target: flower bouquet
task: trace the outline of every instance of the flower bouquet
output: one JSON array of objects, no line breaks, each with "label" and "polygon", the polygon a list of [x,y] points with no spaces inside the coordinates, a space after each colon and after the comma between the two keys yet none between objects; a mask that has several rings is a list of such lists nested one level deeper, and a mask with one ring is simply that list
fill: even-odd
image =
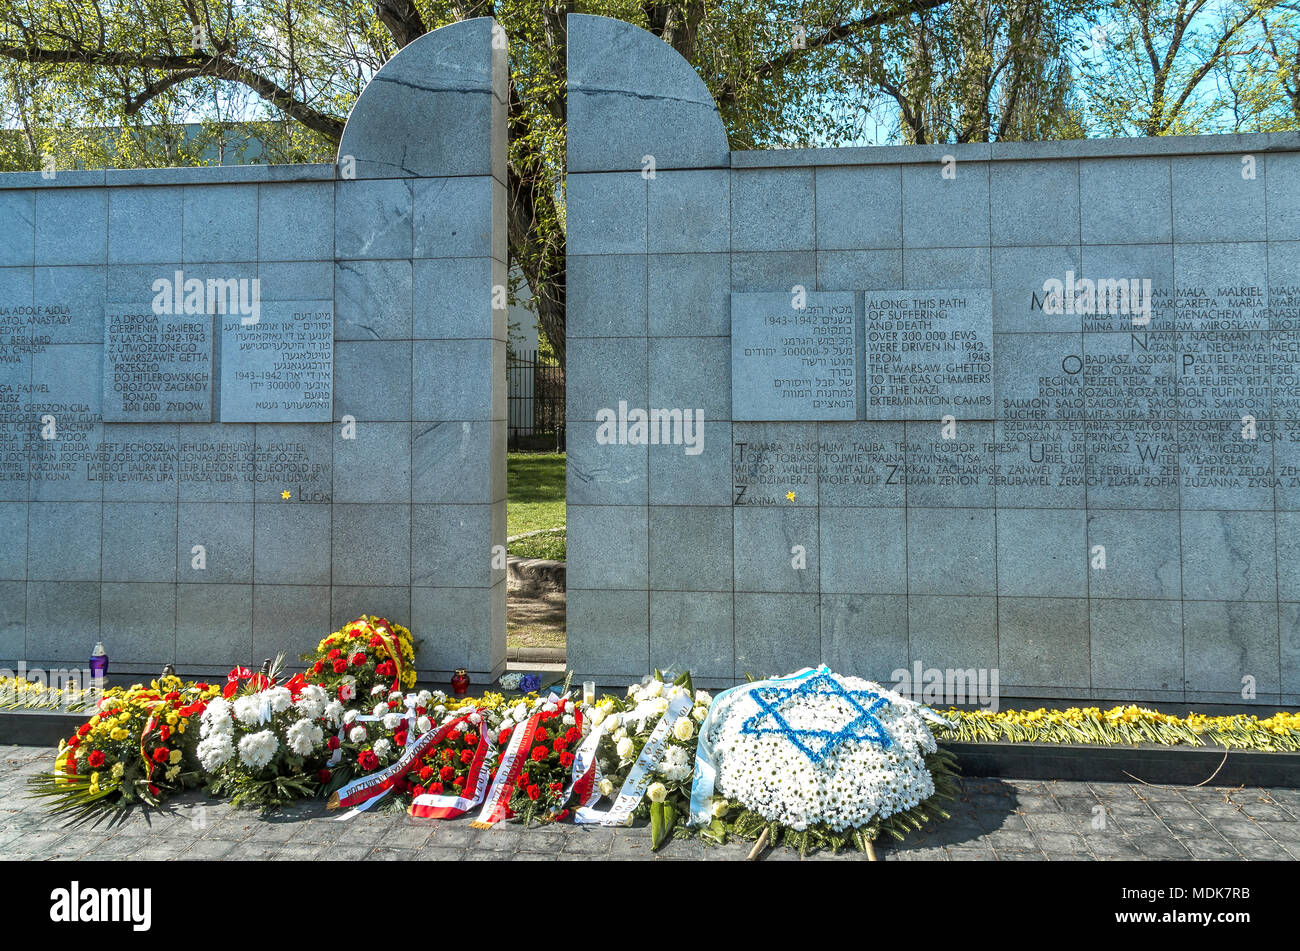
[{"label": "flower bouquet", "polygon": [[197,749],[198,761],[209,778],[210,792],[231,796],[233,805],[275,806],[315,794],[330,777],[324,767],[327,754],[326,737],[343,721],[344,707],[323,686],[308,683],[300,674],[281,686],[273,675],[265,686],[249,685],[231,700],[221,697],[210,700],[200,720],[201,739]]},{"label": "flower bouquet", "polygon": [[194,751],[199,741],[196,730],[190,728],[190,719],[204,712],[206,705],[219,695],[220,690],[205,683],[183,683],[179,678],[165,677],[146,685],[110,689],[100,698],[95,714],[66,741],[61,741],[53,771],[31,777],[32,794],[48,799],[51,813],[72,813],[76,821],[137,803],[155,807],[170,794],[201,783],[202,777],[195,767]]},{"label": "flower bouquet", "polygon": [[930,820],[948,817],[938,802],[955,794],[954,757],[939,749],[926,721],[945,722],[925,707],[867,680],[838,675],[823,667],[786,677],[752,683],[720,693],[701,726],[691,804],[691,823],[719,839],[728,833],[793,846],[803,852],[820,847],[840,848],[849,843],[874,857],[873,841],[884,831],[900,838]]},{"label": "flower bouquet", "polygon": [[315,652],[302,655],[301,659],[309,665],[306,674],[307,679],[326,688],[334,698],[345,704],[361,698],[369,697],[376,686],[383,686],[384,692],[399,691],[413,687],[417,678],[414,664],[415,646],[409,629],[376,616],[364,615],[321,640]]},{"label": "flower bouquet", "polygon": [[[601,795],[612,799],[644,788],[644,795],[632,808],[631,817],[650,819],[652,850],[658,850],[671,838],[689,836],[685,821],[689,816],[690,791],[696,749],[697,725],[705,719],[712,699],[707,692],[695,692],[688,672],[669,681],[657,670],[644,684],[630,686],[626,699],[605,696],[588,712],[592,728],[601,732],[597,748],[597,760],[603,774],[598,786]],[[643,775],[637,775],[637,761],[644,761]],[[633,777],[633,788],[628,788],[628,777]]]}]

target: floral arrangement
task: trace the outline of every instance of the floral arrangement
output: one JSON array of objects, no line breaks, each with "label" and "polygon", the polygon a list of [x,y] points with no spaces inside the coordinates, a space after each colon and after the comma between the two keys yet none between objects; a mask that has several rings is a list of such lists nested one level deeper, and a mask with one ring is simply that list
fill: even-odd
[{"label": "floral arrangement", "polygon": [[378,616],[365,615],[356,619],[322,640],[314,652],[302,655],[301,659],[309,665],[306,674],[307,679],[324,687],[339,701],[346,704],[356,699],[369,697],[375,687],[383,687],[385,692],[407,690],[415,685],[416,677],[414,662],[416,646],[408,629]]},{"label": "floral arrangement", "polygon": [[94,714],[68,739],[60,742],[53,772],[40,774],[31,779],[33,794],[48,799],[51,813],[70,813],[77,820],[136,803],[157,806],[168,796],[184,788],[200,784],[203,778],[195,768],[194,750],[199,741],[196,730],[190,728],[190,721],[204,712],[208,703],[219,696],[220,690],[205,683],[184,684],[179,678],[165,677],[145,685],[110,689],[100,698]]},{"label": "floral arrangement", "polygon": [[967,742],[994,741],[1068,743],[1114,745],[1145,743],[1200,746],[1209,744],[1230,748],[1269,751],[1300,751],[1300,713],[1277,712],[1263,719],[1253,715],[1209,716],[1194,713],[1181,717],[1131,705],[1103,711],[1096,707],[1025,711],[947,710],[942,714],[953,725],[940,728],[940,738]]},{"label": "floral arrangement", "polygon": [[746,838],[765,834],[774,843],[782,840],[801,849],[852,844],[874,856],[872,841],[885,829],[898,837],[929,820],[948,817],[936,801],[953,795],[952,755],[939,750],[927,722],[939,719],[928,709],[870,681],[834,674],[825,667],[727,690],[712,707],[701,728],[702,759],[709,764],[717,795],[702,803],[709,784],[698,780],[692,796],[705,813],[692,818],[719,837],[728,831]]},{"label": "floral arrangement", "polygon": [[267,683],[252,683],[229,700],[220,696],[209,701],[200,718],[200,737],[196,755],[214,794],[230,796],[234,805],[251,804],[270,807],[313,794],[331,778],[325,766],[327,736],[344,720],[344,705],[319,684],[310,684],[300,674],[281,686],[273,675]]},{"label": "floral arrangement", "polygon": [[508,750],[513,740],[517,756],[513,771],[513,789],[510,793],[507,816],[528,825],[538,822],[561,821],[568,817],[569,784],[575,756],[574,749],[583,737],[582,713],[567,699],[554,700],[537,698],[531,703],[520,703],[505,713],[498,731],[497,744],[503,750]]},{"label": "floral arrangement", "polygon": [[685,695],[692,699],[691,706],[674,719],[669,728],[662,732],[652,768],[644,778],[646,793],[633,812],[633,818],[650,819],[652,850],[658,850],[673,837],[689,836],[687,827],[698,727],[705,719],[713,699],[705,691],[695,691],[688,672],[668,681],[658,670],[645,683],[630,686],[626,698],[603,697],[588,713],[593,727],[603,731],[596,753],[603,775],[598,787],[603,797],[613,799],[618,795],[676,696]]},{"label": "floral arrangement", "polygon": [[63,687],[51,686],[17,677],[0,677],[0,711],[24,709],[47,710],[60,710],[70,712],[80,712],[94,709],[103,692],[94,687],[83,688],[71,683]]}]

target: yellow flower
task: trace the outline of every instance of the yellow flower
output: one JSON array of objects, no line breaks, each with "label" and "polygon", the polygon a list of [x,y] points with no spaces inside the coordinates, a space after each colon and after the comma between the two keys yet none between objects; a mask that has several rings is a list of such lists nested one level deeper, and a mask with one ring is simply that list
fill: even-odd
[{"label": "yellow flower", "polygon": [[115,728],[110,733],[110,739],[119,742],[126,740],[129,735],[127,730],[119,728]]},{"label": "yellow flower", "polygon": [[178,749],[175,749],[171,751],[169,758],[169,763],[174,766],[181,762],[183,755],[182,751]]}]

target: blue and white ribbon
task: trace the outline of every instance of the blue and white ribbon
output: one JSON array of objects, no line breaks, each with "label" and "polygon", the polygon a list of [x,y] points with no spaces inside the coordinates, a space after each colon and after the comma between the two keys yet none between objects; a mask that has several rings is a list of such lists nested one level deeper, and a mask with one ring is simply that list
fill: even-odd
[{"label": "blue and white ribbon", "polygon": [[726,710],[732,703],[743,698],[756,689],[776,683],[787,683],[800,680],[819,673],[829,673],[829,668],[822,664],[819,668],[805,668],[787,677],[770,679],[741,685],[727,689],[715,697],[704,720],[700,725],[691,794],[689,826],[706,826],[713,820],[710,801],[714,793],[717,771],[712,749],[710,731],[725,715]]}]

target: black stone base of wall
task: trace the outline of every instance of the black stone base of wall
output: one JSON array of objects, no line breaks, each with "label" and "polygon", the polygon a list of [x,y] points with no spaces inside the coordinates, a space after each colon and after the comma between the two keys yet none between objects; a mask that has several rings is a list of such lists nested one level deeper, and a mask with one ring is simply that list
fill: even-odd
[{"label": "black stone base of wall", "polygon": [[1151,744],[1118,747],[1112,746],[995,742],[948,742],[940,745],[956,753],[963,775],[1012,779],[1131,783],[1140,782],[1155,785],[1189,785],[1273,787],[1300,787],[1300,753],[1265,752],[1207,747],[1168,747]]},{"label": "black stone base of wall", "polygon": [[[1130,747],[993,742],[971,743],[955,742],[941,744],[956,753],[963,775],[972,776],[1046,781],[1055,780],[1132,783],[1138,781],[1156,785],[1194,785],[1204,783],[1215,786],[1300,787],[1300,753],[1273,753],[1217,748],[1163,747],[1149,744]],[[57,746],[59,740],[68,738],[89,715],[42,711],[0,711],[0,745]]]}]

